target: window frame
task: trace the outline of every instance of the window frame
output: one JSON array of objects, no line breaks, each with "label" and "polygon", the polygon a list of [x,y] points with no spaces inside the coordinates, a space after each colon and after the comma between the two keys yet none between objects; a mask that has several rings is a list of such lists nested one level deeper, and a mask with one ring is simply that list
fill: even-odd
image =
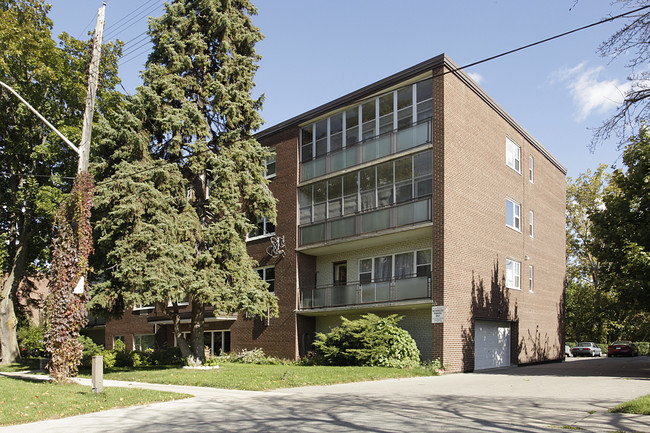
[{"label": "window frame", "polygon": [[[431,248],[425,248],[423,249],[412,250],[361,258],[358,261],[358,266],[357,271],[358,281],[362,284],[372,284],[377,282],[390,281],[398,279],[418,278],[424,276],[419,274],[418,270],[427,266],[429,267],[429,278],[432,271],[432,261],[433,257]],[[379,280],[375,278],[375,265],[376,261],[375,260],[383,257],[391,257],[391,275],[388,280],[384,279]],[[412,258],[412,272],[400,278],[396,278],[396,265],[397,263],[396,256],[406,254],[411,254]],[[427,263],[418,263],[418,252],[429,252],[428,256],[429,262]],[[370,261],[371,265],[369,271],[361,272],[362,268],[361,263],[363,261]],[[364,279],[362,283],[361,274],[370,274],[370,280]]]},{"label": "window frame", "polygon": [[[506,197],[506,226],[509,228],[521,233],[521,204],[510,197]],[[509,209],[509,203],[512,203],[512,215],[509,215],[508,207]],[[512,218],[513,225],[509,224],[509,219]]]},{"label": "window frame", "polygon": [[532,155],[530,155],[529,158],[529,181],[532,185],[534,182],[534,159]]},{"label": "window frame", "polygon": [[[250,241],[265,238],[270,237],[275,235],[276,231],[275,232],[276,226],[267,217],[263,217],[261,221],[258,221],[258,226],[261,222],[263,225],[263,233],[255,236],[250,236],[250,233],[247,234],[246,241]],[[269,225],[273,226],[273,231],[268,231]]]},{"label": "window frame", "polygon": [[[506,258],[506,275],[505,282],[506,288],[514,290],[521,290],[521,262],[510,258]],[[509,273],[513,273],[510,278]]]},{"label": "window frame", "polygon": [[[270,179],[276,177],[277,169],[277,162],[276,151],[275,147],[271,147],[268,151],[272,152],[272,156],[268,158],[265,158],[265,178]],[[272,165],[273,167],[273,172],[269,174],[269,172],[268,168]]]},{"label": "window frame", "polygon": [[[269,287],[267,289],[269,292],[275,295],[275,283],[276,279],[275,274],[275,266],[266,266],[262,267],[258,267],[253,269],[258,273],[258,276],[261,270],[262,272],[261,279],[266,282],[269,283]],[[273,269],[273,278],[271,279],[267,279],[267,272],[269,269]]]},{"label": "window frame", "polygon": [[534,267],[533,265],[529,265],[529,292],[532,293],[534,292]]},{"label": "window frame", "polygon": [[529,210],[529,236],[530,238],[534,238],[534,214],[533,210]]},{"label": "window frame", "polygon": [[521,174],[521,147],[513,140],[506,136],[506,165],[512,169],[519,174]]},{"label": "window frame", "polygon": [[[133,350],[143,351],[150,348],[154,350],[156,345],[155,338],[155,334],[151,333],[146,333],[144,334],[134,334],[133,337]],[[153,346],[144,348],[142,346],[142,338],[144,337],[153,337]]]}]

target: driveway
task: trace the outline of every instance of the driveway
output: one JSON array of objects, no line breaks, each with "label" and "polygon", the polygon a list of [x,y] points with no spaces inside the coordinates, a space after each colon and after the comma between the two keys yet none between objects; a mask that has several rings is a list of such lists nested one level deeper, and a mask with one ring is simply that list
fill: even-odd
[{"label": "driveway", "polygon": [[650,432],[650,416],[610,414],[606,410],[621,402],[650,393],[650,357],[632,358],[575,358],[563,363],[518,367],[467,374],[452,374],[435,377],[390,380],[329,386],[286,389],[269,392],[234,392],[215,390],[190,399],[115,410],[0,429],[0,433],[45,431],[49,432],[194,432],[213,431],[236,432],[351,432],[355,431],[378,432],[557,432],[564,428],[578,428],[591,432],[631,431]]}]

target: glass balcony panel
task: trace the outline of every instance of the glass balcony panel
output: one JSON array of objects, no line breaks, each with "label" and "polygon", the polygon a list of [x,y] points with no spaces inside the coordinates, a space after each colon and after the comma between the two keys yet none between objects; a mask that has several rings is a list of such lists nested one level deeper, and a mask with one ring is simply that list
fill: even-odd
[{"label": "glass balcony panel", "polygon": [[353,305],[357,303],[356,294],[356,285],[344,285],[340,286],[333,286],[331,289],[331,305],[335,306],[340,305]]},{"label": "glass balcony panel", "polygon": [[385,301],[389,301],[390,299],[390,281],[386,281],[382,282],[379,282],[375,283],[376,291],[376,301],[378,302]]},{"label": "glass balcony panel", "polygon": [[361,285],[361,299],[360,301],[362,304],[375,302],[377,301],[376,292],[376,283],[369,283]]},{"label": "glass balcony panel", "polygon": [[424,144],[428,142],[428,122],[424,123],[421,123],[411,128],[398,131],[396,135],[397,149],[398,152],[406,150]]},{"label": "glass balcony panel", "polygon": [[373,140],[366,141],[362,145],[362,162],[365,162],[374,160],[390,154],[391,140],[391,134],[385,134]]},{"label": "glass balcony panel", "polygon": [[390,214],[389,209],[385,209],[379,211],[366,213],[361,215],[361,229],[362,233],[366,233],[380,230],[385,229],[390,227]]},{"label": "glass balcony panel", "polygon": [[305,227],[301,227],[301,244],[307,244],[324,241],[325,239],[325,223]]},{"label": "glass balcony panel", "polygon": [[307,290],[303,289],[302,291],[301,289],[301,308],[306,309],[314,307],[313,302],[313,290]]},{"label": "glass balcony panel", "polygon": [[355,235],[355,227],[356,217],[348,217],[350,218],[345,218],[331,222],[331,239],[336,239]]},{"label": "glass balcony panel", "polygon": [[428,277],[418,277],[416,278],[399,279],[395,281],[395,293],[396,299],[402,300],[409,299],[414,299],[427,297],[428,293]]},{"label": "glass balcony panel", "polygon": [[325,288],[318,288],[312,290],[313,296],[313,307],[325,307],[330,305],[327,301],[327,289]]}]

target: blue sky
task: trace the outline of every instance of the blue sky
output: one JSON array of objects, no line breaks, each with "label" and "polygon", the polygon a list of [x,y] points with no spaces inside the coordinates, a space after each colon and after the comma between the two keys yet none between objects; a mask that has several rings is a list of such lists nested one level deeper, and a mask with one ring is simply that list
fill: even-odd
[{"label": "blue sky", "polygon": [[[256,47],[263,57],[256,78],[257,92],[266,96],[262,116],[270,126],[444,52],[461,66],[621,13],[609,0],[457,0],[453,1],[419,0],[388,1],[384,0],[260,0],[254,1],[259,12],[254,21],[266,38]],[[599,44],[624,25],[625,19],[604,24],[473,67],[467,70],[492,97],[567,167],[569,176],[574,177],[602,163],[622,165],[614,140],[600,145],[592,153],[588,149],[593,129],[611,115],[627,86],[627,58],[606,59],[596,53]],[[107,0],[105,37],[130,41],[125,47],[120,73],[125,89],[131,93],[140,82],[139,74],[148,53],[146,41],[142,42],[148,16],[159,16],[162,11],[162,0]],[[93,28],[101,1],[81,0],[50,0],[55,36],[64,31],[80,38]]]}]

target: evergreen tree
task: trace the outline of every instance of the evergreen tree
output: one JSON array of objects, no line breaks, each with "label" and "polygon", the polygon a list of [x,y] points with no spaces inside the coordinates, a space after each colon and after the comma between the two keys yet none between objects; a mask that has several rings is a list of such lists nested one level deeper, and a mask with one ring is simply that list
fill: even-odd
[{"label": "evergreen tree", "polygon": [[[112,215],[101,223],[100,245],[121,245],[125,252],[140,232],[138,251],[156,249],[154,260],[170,264],[161,272],[146,263],[152,258],[143,252],[140,257],[131,254],[133,274],[127,275],[125,256],[106,248],[109,281],[99,287],[96,297],[104,306],[131,307],[130,303],[139,300],[146,304],[184,294],[190,297],[192,310],[191,343],[193,363],[203,360],[203,331],[205,306],[212,305],[219,312],[245,311],[258,316],[277,315],[277,301],[254,270],[255,263],[246,252],[246,237],[258,219],[264,217],[275,219],[275,203],[265,177],[265,159],[271,155],[251,135],[262,123],[258,110],[263,100],[251,97],[258,58],[254,46],[263,36],[250,20],[257,10],[247,1],[207,0],[176,0],[167,5],[163,16],[151,21],[149,33],[154,46],[143,73],[143,85],[109,135],[131,144],[125,151],[121,146],[113,149],[124,157],[137,159],[145,136],[151,157],[142,154],[141,163],[156,169],[131,179],[99,185],[97,202],[117,204]],[[137,170],[126,165],[119,167],[114,179]],[[181,218],[184,229],[172,230],[176,218]],[[131,132],[125,135],[117,130],[125,123]],[[162,162],[175,166],[171,170],[158,163]],[[111,163],[103,163],[103,170],[110,170]],[[114,197],[102,196],[123,189]],[[182,246],[177,252],[170,247],[175,244]],[[132,284],[125,286],[118,283],[128,281]],[[167,272],[174,276],[167,282]]]}]

